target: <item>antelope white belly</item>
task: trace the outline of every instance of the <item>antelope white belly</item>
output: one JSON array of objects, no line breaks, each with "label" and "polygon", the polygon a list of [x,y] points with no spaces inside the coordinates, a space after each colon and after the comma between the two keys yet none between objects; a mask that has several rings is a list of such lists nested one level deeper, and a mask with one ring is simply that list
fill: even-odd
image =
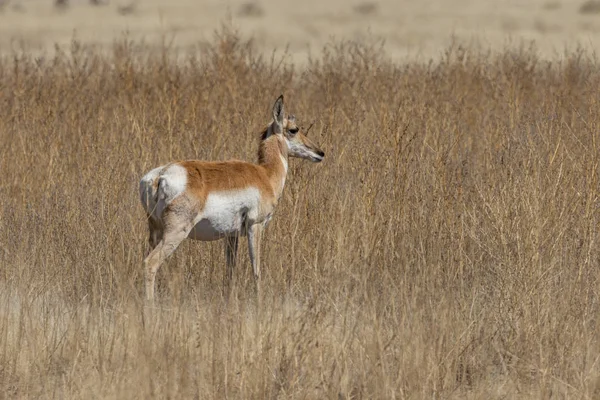
[{"label": "antelope white belly", "polygon": [[216,240],[241,230],[245,221],[251,223],[257,219],[259,215],[260,201],[260,193],[257,188],[251,187],[244,189],[234,191],[211,193],[207,198],[204,208],[196,220],[195,225],[188,237],[192,239],[206,241]]}]

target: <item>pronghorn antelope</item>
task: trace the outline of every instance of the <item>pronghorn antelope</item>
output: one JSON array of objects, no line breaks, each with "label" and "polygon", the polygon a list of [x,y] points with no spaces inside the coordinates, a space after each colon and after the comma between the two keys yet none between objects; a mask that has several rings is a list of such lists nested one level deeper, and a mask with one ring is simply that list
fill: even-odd
[{"label": "pronghorn antelope", "polygon": [[283,94],[276,101],[273,108],[273,120],[261,134],[257,164],[235,160],[221,162],[193,160],[172,162],[149,171],[140,181],[140,198],[147,215],[149,226],[149,241],[150,249],[144,261],[145,269],[146,298],[152,302],[154,296],[155,276],[161,264],[178,246],[186,238],[204,241],[224,239],[227,268],[227,278],[231,281],[240,236],[247,236],[250,259],[256,284],[260,278],[260,238],[263,229],[271,218],[285,185],[288,168],[288,157],[296,157],[318,162],[323,160],[324,154],[306,135],[300,132],[293,115],[284,116]]}]

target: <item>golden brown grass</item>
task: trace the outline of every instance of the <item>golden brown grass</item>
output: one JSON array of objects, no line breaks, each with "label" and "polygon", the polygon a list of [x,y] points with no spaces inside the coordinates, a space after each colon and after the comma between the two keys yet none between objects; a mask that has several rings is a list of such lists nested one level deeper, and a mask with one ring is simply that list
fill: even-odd
[{"label": "golden brown grass", "polygon": [[[304,70],[253,56],[251,45],[226,32],[212,46],[181,56],[127,42],[116,43],[111,57],[74,44],[72,53],[38,61],[22,51],[0,60],[0,263],[0,393],[9,398],[292,398],[296,399],[481,398],[596,398],[600,395],[598,178],[600,110],[600,74],[597,63],[576,51],[562,62],[542,63],[529,49],[512,49],[493,55],[451,47],[441,63],[396,65],[373,46],[350,43],[334,43]],[[137,195],[138,180],[147,169],[176,158],[255,159],[258,134],[268,119],[271,102],[284,91],[288,108],[306,125],[315,120],[311,134],[327,153],[324,163],[293,162],[287,188],[265,238],[262,295],[255,299],[245,243],[241,248],[235,295],[228,304],[223,299],[224,255],[221,243],[184,242],[159,272],[157,309],[144,310],[142,258],[146,245],[146,223]]]}]

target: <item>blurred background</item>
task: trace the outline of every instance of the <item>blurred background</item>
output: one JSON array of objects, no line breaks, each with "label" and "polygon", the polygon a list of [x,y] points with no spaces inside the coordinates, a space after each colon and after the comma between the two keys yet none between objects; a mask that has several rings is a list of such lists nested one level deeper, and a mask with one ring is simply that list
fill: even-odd
[{"label": "blurred background", "polygon": [[333,39],[385,40],[386,52],[395,60],[437,58],[452,40],[499,50],[520,43],[528,44],[533,39],[541,57],[560,57],[568,47],[571,51],[575,46],[596,50],[600,37],[600,0],[421,0],[306,0],[302,1],[276,0],[0,0],[0,48],[3,52],[17,45],[26,45],[29,49],[52,51],[55,44],[68,45],[74,36],[84,43],[104,46],[127,32],[132,39],[143,39],[148,43],[165,41],[178,48],[185,48],[212,39],[214,31],[223,23],[229,23],[244,36],[254,36],[258,50],[271,53],[275,48],[282,52],[288,45],[288,52],[295,62],[305,61],[309,53],[320,54],[323,45]]}]

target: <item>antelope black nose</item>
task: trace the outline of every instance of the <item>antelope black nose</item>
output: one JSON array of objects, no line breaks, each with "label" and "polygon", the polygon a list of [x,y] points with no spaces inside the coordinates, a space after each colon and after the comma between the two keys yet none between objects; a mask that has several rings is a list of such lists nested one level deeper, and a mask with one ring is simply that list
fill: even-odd
[{"label": "antelope black nose", "polygon": [[325,153],[324,152],[319,150],[318,152],[317,150],[317,154],[321,157],[324,157]]}]

